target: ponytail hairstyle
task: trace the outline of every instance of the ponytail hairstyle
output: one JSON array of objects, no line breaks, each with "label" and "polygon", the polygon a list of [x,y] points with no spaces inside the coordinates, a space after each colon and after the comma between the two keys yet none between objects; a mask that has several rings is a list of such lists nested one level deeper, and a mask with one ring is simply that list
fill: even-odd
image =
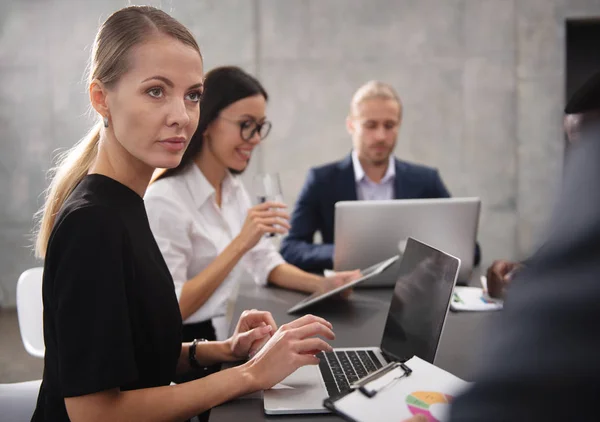
[{"label": "ponytail hairstyle", "polygon": [[[129,69],[129,54],[132,48],[157,35],[168,35],[188,46],[193,48],[201,55],[199,47],[193,36],[186,27],[163,11],[149,6],[131,6],[116,11],[102,24],[96,36],[90,59],[88,79],[89,84],[97,80],[110,90]],[[89,132],[69,150],[59,155],[56,166],[51,170],[52,180],[45,194],[45,204],[37,214],[38,225],[36,232],[35,253],[37,257],[44,258],[56,217],[68,197],[89,171],[97,156],[99,141],[104,127],[100,119]]]}]

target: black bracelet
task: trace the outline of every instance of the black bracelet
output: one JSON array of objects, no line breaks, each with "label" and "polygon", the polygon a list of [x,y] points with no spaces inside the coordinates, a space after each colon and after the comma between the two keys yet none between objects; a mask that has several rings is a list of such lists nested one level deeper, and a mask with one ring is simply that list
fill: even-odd
[{"label": "black bracelet", "polygon": [[208,340],[201,338],[203,339],[194,339],[192,343],[189,348],[188,359],[190,366],[195,369],[202,369],[206,371],[207,367],[201,365],[198,361],[196,357],[196,347],[199,341],[200,342],[205,342]]}]

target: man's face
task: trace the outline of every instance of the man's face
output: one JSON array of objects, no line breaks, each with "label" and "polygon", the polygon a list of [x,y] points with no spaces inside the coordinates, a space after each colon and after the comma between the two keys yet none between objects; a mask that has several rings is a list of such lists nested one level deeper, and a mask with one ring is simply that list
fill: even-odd
[{"label": "man's face", "polygon": [[361,162],[377,166],[386,164],[395,147],[397,137],[401,121],[401,105],[394,99],[374,98],[363,101],[355,106],[347,120],[347,128],[353,139],[353,145]]}]

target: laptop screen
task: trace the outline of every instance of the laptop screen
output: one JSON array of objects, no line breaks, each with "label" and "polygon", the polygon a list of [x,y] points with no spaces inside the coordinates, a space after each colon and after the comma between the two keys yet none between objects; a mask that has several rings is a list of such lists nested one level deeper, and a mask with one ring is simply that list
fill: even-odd
[{"label": "laptop screen", "polygon": [[413,239],[409,238],[402,260],[382,339],[381,349],[393,358],[403,361],[415,355],[433,364],[460,265],[460,260]]}]

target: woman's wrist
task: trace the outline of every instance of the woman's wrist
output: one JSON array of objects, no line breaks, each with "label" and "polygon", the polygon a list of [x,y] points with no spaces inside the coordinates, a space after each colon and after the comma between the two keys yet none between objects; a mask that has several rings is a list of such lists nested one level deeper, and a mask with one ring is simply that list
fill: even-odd
[{"label": "woman's wrist", "polygon": [[[234,356],[231,350],[230,341],[226,339],[226,341],[197,342],[193,356],[189,356],[190,349],[188,349],[188,361],[195,360],[198,366],[202,367],[217,364],[239,360],[240,359]],[[194,365],[190,361],[190,366],[194,367]],[[191,348],[191,343],[186,346]]]},{"label": "woman's wrist", "polygon": [[241,360],[242,359],[238,357],[233,354],[232,342],[232,338],[231,337],[226,340],[221,342],[217,342],[215,343],[219,343],[219,347],[221,348],[221,355],[223,358],[223,362],[232,362]]},{"label": "woman's wrist", "polygon": [[282,263],[274,268],[268,275],[268,282],[277,285],[281,287],[300,291],[308,293],[313,293],[322,290],[323,286],[326,281],[324,277],[304,271],[288,263]]},{"label": "woman's wrist", "polygon": [[188,362],[189,366],[193,369],[206,369],[206,366],[201,364],[197,358],[197,347],[199,342],[206,342],[206,339],[194,339],[192,343],[189,345],[188,352]]},{"label": "woman's wrist", "polygon": [[327,282],[327,278],[319,275],[303,271],[305,276],[303,277],[306,288],[305,290],[310,293],[313,293],[322,291],[324,287]]},{"label": "woman's wrist", "polygon": [[230,244],[230,246],[235,255],[240,256],[242,256],[251,249],[243,239],[238,234],[233,240]]},{"label": "woman's wrist", "polygon": [[248,394],[264,389],[258,376],[253,362],[251,361],[245,363],[234,368],[239,371],[239,378],[244,386],[245,394]]}]

